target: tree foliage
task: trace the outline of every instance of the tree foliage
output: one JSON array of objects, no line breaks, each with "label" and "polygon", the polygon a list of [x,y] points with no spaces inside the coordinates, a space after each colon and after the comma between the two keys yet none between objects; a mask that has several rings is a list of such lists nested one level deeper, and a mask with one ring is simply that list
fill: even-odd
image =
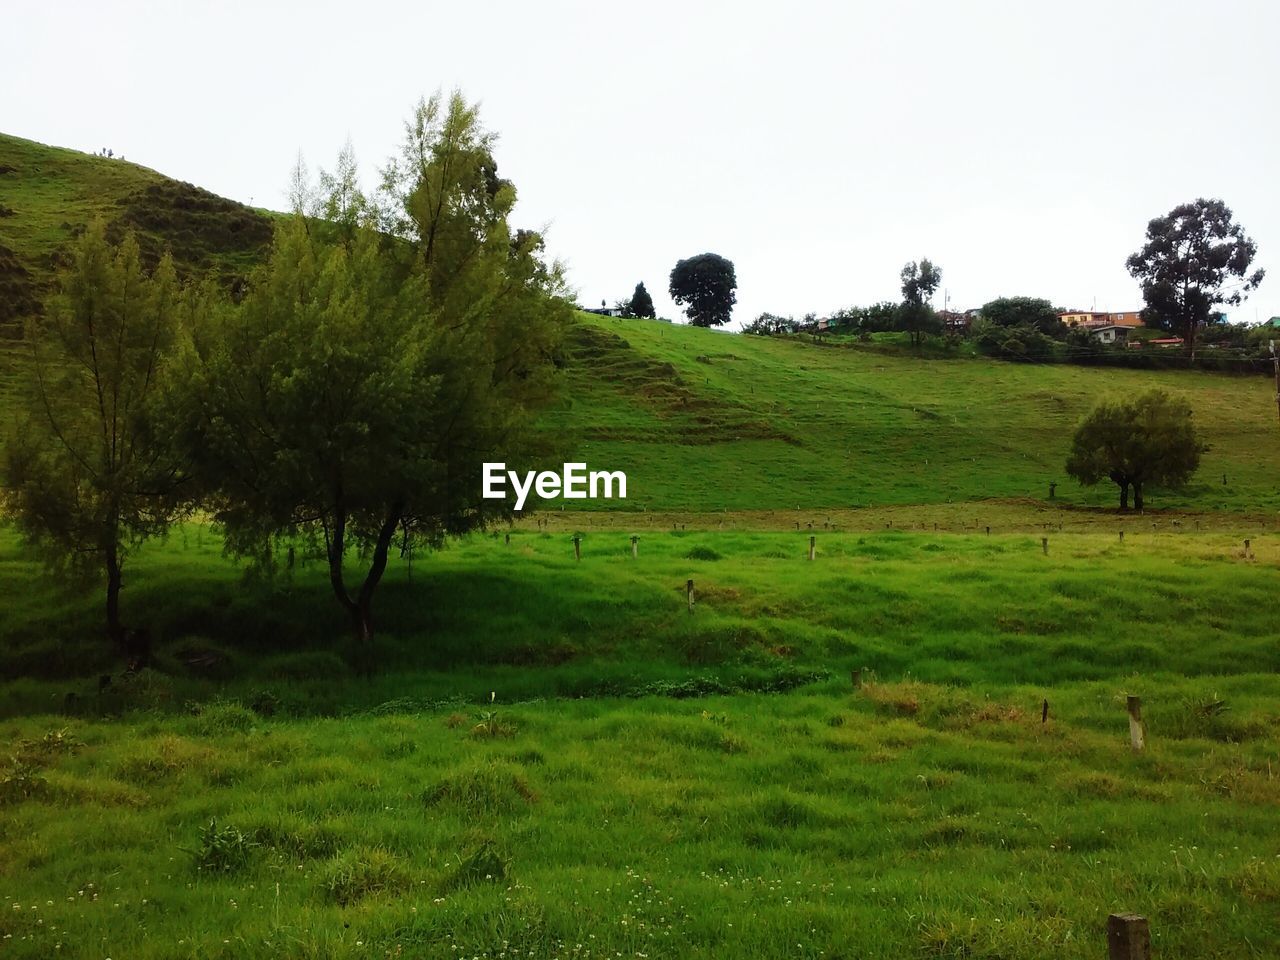
[{"label": "tree foliage", "polygon": [[1106,478],[1120,487],[1120,509],[1128,509],[1129,489],[1133,490],[1135,507],[1140,510],[1144,507],[1144,492],[1147,484],[1174,487],[1184,484],[1198,468],[1201,453],[1206,449],[1198,439],[1192,420],[1191,404],[1183,398],[1174,398],[1162,390],[1152,390],[1130,400],[1109,400],[1098,404],[1077,427],[1066,467],[1067,473],[1084,485],[1093,485]]},{"label": "tree foliage", "polygon": [[1264,270],[1249,271],[1256,254],[1256,245],[1233,219],[1232,211],[1219,199],[1199,199],[1176,207],[1168,214],[1148,222],[1145,245],[1126,260],[1128,270],[1141,284],[1146,307],[1143,312],[1144,323],[1183,335],[1192,358],[1200,329],[1212,320],[1215,307],[1238,305],[1263,280]]},{"label": "tree foliage", "polygon": [[900,274],[903,301],[898,312],[897,328],[909,333],[913,345],[919,346],[925,335],[935,335],[941,333],[944,325],[942,320],[931,307],[930,301],[941,281],[943,271],[926,258],[912,262],[905,265]]},{"label": "tree foliage", "polygon": [[[355,174],[320,184],[317,203],[326,214],[352,212],[354,221],[292,217],[280,226],[268,261],[253,277],[240,305],[213,304],[203,314],[184,351],[183,390],[174,431],[199,468],[206,505],[226,528],[230,548],[240,554],[268,558],[275,535],[303,535],[323,551],[335,597],[351,617],[356,638],[366,642],[373,634],[372,601],[394,542],[404,550],[476,528],[510,511],[503,501],[481,499],[481,463],[497,459],[518,464],[536,459],[539,440],[531,431],[531,412],[553,394],[553,356],[570,313],[559,266],[542,261],[540,235],[508,227],[516,190],[498,175],[491,153],[492,137],[481,128],[474,108],[456,94],[446,104],[439,96],[418,104],[401,155],[384,173],[382,203],[375,204],[348,186]],[[361,561],[361,575],[353,586],[347,579],[352,552]]]},{"label": "tree foliage", "polygon": [[639,282],[636,286],[628,305],[629,316],[640,318],[655,318],[655,312],[654,303],[643,282]]},{"label": "tree foliage", "polygon": [[69,267],[60,275],[60,290],[46,314],[30,320],[25,337],[31,352],[29,399],[24,419],[4,450],[4,502],[27,544],[37,549],[53,571],[75,582],[104,584],[108,636],[132,657],[146,658],[146,647],[133,645],[120,613],[120,595],[126,558],[139,543],[164,531],[176,511],[175,494],[185,470],[156,432],[155,422],[169,358],[184,305],[172,260],[166,254],[150,275],[142,267],[138,245],[130,234],[116,247],[107,242],[104,223],[95,220],[75,243]]},{"label": "tree foliage", "polygon": [[678,261],[670,275],[669,293],[676,304],[687,305],[685,311],[692,325],[706,327],[723,325],[730,320],[733,306],[736,302],[736,277],[733,262],[714,253],[705,253]]},{"label": "tree foliage", "polygon": [[1022,296],[998,298],[987,303],[981,309],[981,317],[988,322],[1005,328],[1018,327],[1033,329],[1050,336],[1062,335],[1064,326],[1058,317],[1058,310],[1046,299]]}]

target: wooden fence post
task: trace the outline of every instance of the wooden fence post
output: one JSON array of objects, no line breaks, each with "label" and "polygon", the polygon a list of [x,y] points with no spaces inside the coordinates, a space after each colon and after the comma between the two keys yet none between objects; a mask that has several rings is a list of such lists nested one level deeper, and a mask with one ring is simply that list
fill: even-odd
[{"label": "wooden fence post", "polygon": [[815,555],[816,549],[815,550],[816,536],[810,536],[809,541],[809,549],[808,558],[811,562],[815,559]]},{"label": "wooden fence post", "polygon": [[1149,925],[1146,918],[1135,914],[1113,914],[1108,917],[1107,926],[1108,954],[1109,960],[1151,960]]},{"label": "wooden fence post", "polygon": [[1244,539],[1244,549],[1245,557],[1248,558],[1251,556],[1251,543],[1250,539]]},{"label": "wooden fence post", "polygon": [[1141,718],[1141,697],[1130,695],[1127,699],[1131,744],[1133,751],[1141,751],[1144,747],[1144,733]]},{"label": "wooden fence post", "polygon": [[638,536],[632,535],[630,539],[633,558],[634,559],[638,558]]},{"label": "wooden fence post", "polygon": [[505,545],[509,546],[510,542],[510,534],[508,531],[505,535]]},{"label": "wooden fence post", "polygon": [[1046,723],[1049,715],[1049,701],[1047,699],[1043,699],[1042,712],[1042,724]]},{"label": "wooden fence post", "polygon": [[1042,547],[1043,553],[1047,556],[1049,551],[1048,546],[1048,537],[1042,537]]},{"label": "wooden fence post", "polygon": [[686,584],[687,600],[688,609],[689,613],[693,613],[694,607],[694,579],[688,579]]},{"label": "wooden fence post", "polygon": [[1119,534],[1119,542],[1122,544],[1124,541],[1124,531],[1120,529]]},{"label": "wooden fence post", "polygon": [[986,535],[990,536],[991,529],[989,525],[985,527]]},{"label": "wooden fence post", "polygon": [[851,682],[854,689],[859,689],[862,685],[862,680],[863,668],[857,668],[851,671]]},{"label": "wooden fence post", "polygon": [[575,560],[580,561],[581,557],[580,545],[581,541],[581,537],[576,535],[573,538],[575,556]]}]

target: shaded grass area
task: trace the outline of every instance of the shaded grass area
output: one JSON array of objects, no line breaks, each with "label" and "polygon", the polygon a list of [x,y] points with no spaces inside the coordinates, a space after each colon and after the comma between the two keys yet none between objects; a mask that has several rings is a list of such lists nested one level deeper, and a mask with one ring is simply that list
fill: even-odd
[{"label": "shaded grass area", "polygon": [[[1280,540],[1255,538],[1246,556],[1240,539],[1225,533],[1143,533],[1121,543],[1113,534],[1055,533],[1047,556],[1036,534],[823,533],[815,562],[806,559],[808,534],[728,530],[646,533],[633,560],[628,535],[608,529],[583,534],[583,561],[575,562],[569,533],[524,528],[471,538],[436,554],[393,563],[376,602],[378,637],[372,650],[353,648],[321,565],[300,557],[294,570],[271,581],[254,580],[222,557],[219,537],[191,524],[140,553],[125,583],[125,620],[152,630],[158,668],[98,696],[96,680],[120,667],[103,640],[99,597],[62,594],[8,535],[0,541],[0,579],[12,600],[0,612],[1,711],[10,714],[68,708],[71,713],[115,712],[139,705],[171,710],[219,695],[265,701],[286,714],[329,714],[372,709],[388,702],[481,701],[497,690],[503,699],[783,688],[814,675],[867,667],[892,680],[906,676],[954,684],[1067,682],[1146,673],[1214,675],[1275,670],[1280,663],[1271,613]],[[685,584],[695,580],[695,612],[687,611]]]},{"label": "shaded grass area", "polygon": [[[264,719],[235,704],[209,705],[192,716],[75,722],[60,735],[49,717],[3,724],[10,745],[32,757],[27,792],[7,799],[0,829],[0,925],[8,957],[129,957],[588,956],[1093,958],[1105,951],[1101,932],[1108,912],[1133,909],[1151,917],[1157,956],[1264,957],[1280,936],[1280,851],[1273,820],[1279,798],[1274,675],[1243,675],[1215,680],[1211,691],[1230,705],[1231,727],[1220,729],[1198,704],[1211,688],[1205,681],[1116,680],[1056,686],[1050,721],[1039,722],[1040,688],[995,685],[983,691],[917,682],[823,685],[788,695],[493,705],[484,711],[423,711],[337,721]],[[1137,690],[1152,704],[1147,753],[1130,753],[1121,694]]]}]

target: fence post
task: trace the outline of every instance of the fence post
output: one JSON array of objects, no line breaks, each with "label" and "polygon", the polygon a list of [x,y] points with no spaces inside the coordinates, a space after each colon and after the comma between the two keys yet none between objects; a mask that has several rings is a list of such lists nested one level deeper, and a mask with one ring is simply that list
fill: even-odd
[{"label": "fence post", "polygon": [[1042,537],[1042,547],[1043,553],[1047,556],[1049,551],[1048,546],[1048,537]]},{"label": "fence post", "polygon": [[815,551],[816,536],[809,536],[809,550],[808,559],[812,562],[815,558]]},{"label": "fence post", "polygon": [[632,535],[630,539],[633,559],[638,558],[638,536]]},{"label": "fence post", "polygon": [[1119,542],[1122,544],[1124,541],[1124,531],[1120,529],[1119,534]]},{"label": "fence post", "polygon": [[580,545],[581,541],[581,537],[576,534],[573,538],[575,560],[580,561],[581,557]]},{"label": "fence post", "polygon": [[1244,549],[1245,557],[1248,558],[1251,556],[1251,543],[1250,539],[1244,539]]},{"label": "fence post", "polygon": [[1147,919],[1137,914],[1113,914],[1108,917],[1107,926],[1108,954],[1109,960],[1147,960],[1151,957],[1149,926]]},{"label": "fence post", "polygon": [[693,613],[694,607],[694,579],[688,579],[686,584],[687,600],[688,609],[689,613]]},{"label": "fence post", "polygon": [[505,535],[505,545],[509,546],[510,542],[510,534],[508,531]]},{"label": "fence post", "polygon": [[1142,751],[1144,747],[1144,733],[1141,718],[1141,697],[1131,695],[1127,697],[1131,744],[1133,751]]}]

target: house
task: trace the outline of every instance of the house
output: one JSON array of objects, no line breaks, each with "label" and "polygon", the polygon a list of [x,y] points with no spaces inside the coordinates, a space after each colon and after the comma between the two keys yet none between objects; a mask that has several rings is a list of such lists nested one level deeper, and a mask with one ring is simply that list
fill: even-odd
[{"label": "house", "polygon": [[1121,326],[1131,328],[1142,326],[1142,320],[1141,311],[1115,312],[1108,314],[1109,322],[1112,325]]},{"label": "house", "polygon": [[1071,310],[1058,313],[1058,319],[1069,327],[1099,325],[1104,325],[1110,323],[1110,314],[1104,312]]},{"label": "house", "polygon": [[1107,325],[1088,325],[1086,329],[1093,338],[1104,344],[1122,344],[1127,342],[1131,327],[1118,324],[1109,324]]},{"label": "house", "polygon": [[619,306],[612,307],[608,307],[603,299],[599,308],[578,307],[585,312],[608,317],[622,317],[624,313],[623,308]]},{"label": "house", "polygon": [[1142,326],[1141,311],[1110,312],[1100,311],[1086,311],[1072,310],[1058,313],[1059,320],[1070,327],[1080,326],[1090,328],[1099,328],[1107,326],[1121,326],[1129,328]]}]

